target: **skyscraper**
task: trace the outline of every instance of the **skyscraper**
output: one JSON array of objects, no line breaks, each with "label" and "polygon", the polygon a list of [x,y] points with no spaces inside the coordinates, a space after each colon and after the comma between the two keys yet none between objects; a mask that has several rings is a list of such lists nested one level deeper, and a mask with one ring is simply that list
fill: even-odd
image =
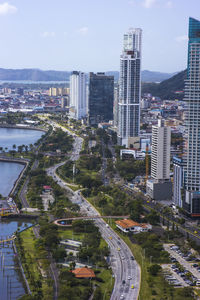
[{"label": "skyscraper", "polygon": [[118,123],[119,119],[118,114],[119,104],[118,106],[119,100],[119,84],[117,84],[114,89],[114,96],[113,111],[113,123],[114,127],[118,128],[116,127],[118,127]]},{"label": "skyscraper", "polygon": [[120,57],[120,68],[119,91],[119,110],[118,133],[118,140],[119,144],[124,145],[128,147],[132,144],[134,144],[136,140],[138,140],[140,125],[140,109],[141,87],[141,46],[142,30],[138,28],[134,29],[130,29],[124,36],[123,47],[123,51]]},{"label": "skyscraper", "polygon": [[93,125],[102,122],[108,122],[109,120],[113,120],[113,111],[114,89],[114,77],[112,76],[106,76],[105,73],[99,73],[95,74],[91,72],[89,76],[89,95],[88,99],[89,113],[89,123]]},{"label": "skyscraper", "polygon": [[184,99],[187,103],[187,115],[186,119],[187,137],[186,149],[185,178],[185,196],[183,200],[183,207],[193,216],[200,216],[200,21],[189,17],[189,31],[188,54],[187,79],[185,85],[185,97]]},{"label": "skyscraper", "polygon": [[82,72],[74,71],[73,71],[70,77],[70,116],[78,120],[82,118],[86,117],[87,112],[86,95],[86,74]]},{"label": "skyscraper", "polygon": [[158,125],[154,126],[152,126],[152,144],[151,165],[151,176],[153,179],[160,180],[169,180],[170,176],[170,152],[171,136],[171,132],[170,127],[164,126],[162,118],[158,120]]},{"label": "skyscraper", "polygon": [[172,195],[172,185],[170,179],[170,155],[171,135],[171,131],[170,127],[164,126],[163,119],[158,119],[158,125],[152,126],[152,144],[151,151],[152,149],[151,158],[151,179],[147,181],[147,192],[151,198],[158,200],[163,200],[170,199]]}]

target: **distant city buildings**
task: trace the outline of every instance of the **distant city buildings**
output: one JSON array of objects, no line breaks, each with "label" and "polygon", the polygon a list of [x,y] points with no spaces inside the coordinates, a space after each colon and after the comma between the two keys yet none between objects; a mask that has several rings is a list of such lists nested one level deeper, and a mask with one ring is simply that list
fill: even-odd
[{"label": "distant city buildings", "polygon": [[114,89],[114,76],[108,76],[104,74],[106,73],[98,73],[96,74],[91,72],[89,75],[89,88],[88,105],[89,111],[88,109],[89,117],[89,124],[94,125],[103,122],[108,122],[109,120],[113,120],[113,111]]},{"label": "distant city buildings", "polygon": [[188,54],[187,79],[185,85],[185,99],[184,99],[187,103],[186,125],[187,133],[186,154],[185,179],[185,194],[183,198],[183,207],[191,216],[195,217],[200,216],[200,71],[200,21],[189,17],[189,31]]},{"label": "distant city buildings", "polygon": [[172,184],[170,180],[170,155],[171,135],[171,131],[170,127],[164,126],[162,119],[158,119],[158,125],[152,126],[152,136],[151,159],[151,179],[147,181],[147,192],[150,197],[157,200],[162,200],[171,199],[172,195]]},{"label": "distant city buildings", "polygon": [[86,117],[87,112],[87,108],[86,89],[86,74],[82,72],[77,71],[73,71],[70,77],[70,116],[75,119],[78,120]]},{"label": "distant city buildings", "polygon": [[119,91],[118,132],[118,143],[127,147],[135,147],[134,144],[138,142],[139,133],[140,127],[140,109],[141,87],[141,48],[142,30],[138,28],[134,29],[130,29],[124,36],[123,47],[123,51],[120,57],[120,68]]},{"label": "distant city buildings", "polygon": [[49,96],[57,97],[58,96],[64,96],[69,95],[69,88],[62,88],[52,87],[50,88],[49,89]]}]

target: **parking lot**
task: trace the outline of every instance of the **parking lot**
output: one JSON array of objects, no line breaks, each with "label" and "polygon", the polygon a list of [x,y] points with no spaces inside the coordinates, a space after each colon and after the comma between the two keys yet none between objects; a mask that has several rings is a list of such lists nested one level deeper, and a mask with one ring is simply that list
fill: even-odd
[{"label": "parking lot", "polygon": [[200,265],[198,264],[199,260],[194,261],[194,257],[193,259],[191,250],[186,253],[182,253],[179,247],[173,244],[166,244],[165,243],[164,248],[170,255],[171,261],[172,261],[172,265],[163,265],[164,270],[166,270],[170,272],[171,276],[179,281],[182,286],[191,286],[200,285]]},{"label": "parking lot", "polygon": [[164,264],[162,265],[163,273],[163,274],[165,278],[169,283],[170,284],[177,287],[185,287],[189,285],[184,281],[182,277],[181,277],[171,268],[171,264]]}]

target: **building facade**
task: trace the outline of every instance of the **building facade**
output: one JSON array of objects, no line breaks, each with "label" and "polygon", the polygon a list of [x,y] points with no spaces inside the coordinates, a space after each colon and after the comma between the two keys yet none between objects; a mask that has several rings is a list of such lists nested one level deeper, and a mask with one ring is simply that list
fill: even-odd
[{"label": "building facade", "polygon": [[118,111],[119,107],[118,105],[119,101],[119,85],[118,82],[114,89],[114,97],[113,112],[113,123],[114,127],[118,128],[116,127],[118,127],[119,113],[119,109]]},{"label": "building facade", "polygon": [[164,126],[162,118],[158,120],[158,125],[154,126],[152,126],[152,143],[151,164],[151,178],[155,179],[156,180],[162,180],[162,181],[171,179],[170,178],[170,153],[171,135],[171,131],[170,127],[168,127]]},{"label": "building facade", "polygon": [[119,90],[118,129],[118,143],[130,148],[130,144],[134,144],[135,138],[139,137],[140,123],[140,109],[141,87],[141,48],[142,30],[138,28],[134,29],[130,29],[124,36],[123,47],[123,51],[120,57],[120,69]]},{"label": "building facade", "polygon": [[93,125],[104,122],[108,122],[109,120],[113,120],[113,112],[114,90],[114,76],[106,76],[105,73],[98,73],[96,74],[91,72],[89,76],[89,94],[88,98],[89,116],[89,122],[92,126]]},{"label": "building facade", "polygon": [[172,195],[172,184],[170,178],[170,157],[171,135],[171,131],[170,127],[164,126],[163,119],[158,119],[158,125],[152,127],[152,135],[151,158],[151,179],[147,180],[146,187],[147,193],[152,199],[159,200],[166,200],[171,199]]},{"label": "building facade", "polygon": [[189,17],[189,30],[188,53],[188,63],[187,70],[188,70],[186,83],[185,84],[185,95],[184,99],[187,103],[186,125],[187,131],[186,156],[185,184],[185,195],[183,203],[183,207],[187,210],[190,215],[195,217],[200,215],[200,21]]},{"label": "building facade", "polygon": [[184,163],[183,159],[177,157],[173,157],[173,201],[175,205],[182,208],[183,206],[182,200],[182,196],[184,185]]},{"label": "building facade", "polygon": [[86,117],[87,112],[87,108],[86,89],[86,74],[82,72],[77,71],[73,71],[70,77],[70,116],[75,119],[78,120]]}]

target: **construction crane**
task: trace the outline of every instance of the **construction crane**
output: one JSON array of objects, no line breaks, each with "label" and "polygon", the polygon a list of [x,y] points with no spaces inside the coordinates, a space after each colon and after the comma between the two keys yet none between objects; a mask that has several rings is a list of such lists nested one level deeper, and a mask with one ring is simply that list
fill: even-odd
[{"label": "construction crane", "polygon": [[146,166],[146,170],[145,183],[145,185],[148,179],[149,173],[149,153],[148,155],[149,150],[148,143],[146,143],[145,159]]}]

